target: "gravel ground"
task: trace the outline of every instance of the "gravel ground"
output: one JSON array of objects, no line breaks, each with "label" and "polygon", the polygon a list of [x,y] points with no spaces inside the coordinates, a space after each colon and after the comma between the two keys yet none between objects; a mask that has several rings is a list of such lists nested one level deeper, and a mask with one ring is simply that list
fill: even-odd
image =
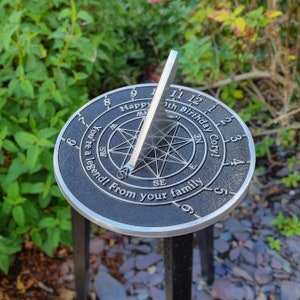
[{"label": "gravel ground", "polygon": [[[279,182],[278,178],[286,175],[287,169],[280,169],[277,173],[277,179],[270,180],[265,184],[255,178],[251,185],[248,195],[236,209],[227,217],[214,225],[214,249],[215,279],[212,285],[208,286],[201,278],[201,265],[199,251],[203,245],[195,245],[193,252],[193,275],[192,288],[193,300],[199,299],[204,300],[209,299],[232,300],[237,299],[276,300],[300,300],[300,238],[296,236],[285,237],[280,234],[275,226],[269,223],[281,212],[286,216],[291,216],[294,212],[300,216],[300,189],[285,190]],[[97,295],[100,300],[152,300],[165,299],[163,257],[161,240],[152,238],[132,238],[106,231],[101,237],[95,237],[90,241],[91,263],[91,296]],[[60,267],[65,270],[60,280],[65,283],[69,281],[71,289],[73,282],[71,261],[65,263]],[[280,239],[281,251],[271,250],[267,240],[269,236]],[[112,261],[116,262],[112,271]]]}]

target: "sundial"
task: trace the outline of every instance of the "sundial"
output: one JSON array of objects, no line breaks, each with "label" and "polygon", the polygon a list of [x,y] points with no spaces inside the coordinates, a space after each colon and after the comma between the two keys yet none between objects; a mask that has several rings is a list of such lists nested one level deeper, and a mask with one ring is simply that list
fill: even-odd
[{"label": "sundial", "polygon": [[248,128],[235,112],[220,101],[209,95],[192,88],[172,84],[177,65],[177,52],[172,49],[158,84],[139,84],[123,87],[103,94],[90,101],[73,114],[62,129],[56,143],[54,157],[54,165],[57,182],[65,197],[74,209],[94,223],[113,231],[135,236],[172,237],[191,233],[211,225],[234,209],[246,194],[254,170],[255,160],[254,145]]}]

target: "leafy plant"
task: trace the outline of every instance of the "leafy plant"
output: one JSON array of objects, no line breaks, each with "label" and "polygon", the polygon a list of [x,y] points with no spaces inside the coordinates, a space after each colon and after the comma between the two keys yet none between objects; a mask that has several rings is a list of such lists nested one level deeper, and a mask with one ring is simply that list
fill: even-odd
[{"label": "leafy plant", "polygon": [[[299,113],[300,91],[298,83],[299,71],[299,65],[297,61],[300,49],[300,38],[298,25],[300,18],[300,13],[295,2],[290,1],[286,3],[280,2],[266,1],[250,2],[241,0],[237,1],[211,1],[205,0],[199,2],[191,17],[187,21],[185,35],[186,41],[183,46],[183,58],[180,62],[188,83],[199,86],[201,90],[214,90],[228,105],[237,107],[245,121],[251,121],[253,135],[256,136],[259,144],[257,153],[259,157],[269,155],[269,143],[265,142],[272,139],[277,146],[287,147],[292,145],[296,146],[299,139],[299,119],[296,115]],[[255,115],[252,111],[253,107],[250,102],[261,102]]]},{"label": "leafy plant", "polygon": [[297,188],[298,185],[300,181],[300,175],[299,171],[293,171],[295,172],[291,173],[286,177],[282,178],[282,182],[288,187]]},{"label": "leafy plant", "polygon": [[269,245],[271,249],[279,251],[281,250],[281,245],[280,240],[275,238],[271,236],[268,236],[267,239]]},{"label": "leafy plant", "polygon": [[[298,185],[300,181],[300,174],[298,170],[295,170],[289,174],[285,177],[280,180],[286,185],[286,187],[297,188]],[[292,156],[292,157],[288,159],[288,168],[291,170],[293,170],[296,166],[300,164],[300,163],[299,159],[295,156]]]},{"label": "leafy plant", "polygon": [[130,83],[135,83],[148,65],[159,65],[161,57],[165,57],[170,48],[178,46],[182,38],[182,32],[174,26],[182,21],[190,10],[191,1],[178,0],[171,3],[150,3],[138,0],[128,1],[65,0],[41,1],[4,0],[0,2],[0,173],[1,198],[0,205],[0,269],[7,273],[13,254],[20,250],[25,234],[30,238],[49,255],[53,255],[53,250],[60,244],[71,245],[71,219],[69,206],[61,194],[56,184],[53,172],[52,159],[55,140],[67,118],[79,107],[95,96],[106,90]]},{"label": "leafy plant", "polygon": [[285,217],[282,212],[280,212],[277,217],[277,218],[271,221],[271,225],[272,224],[278,228],[279,232],[283,235],[287,237],[294,235],[300,236],[300,222],[299,217],[295,214],[293,214],[292,218]]}]

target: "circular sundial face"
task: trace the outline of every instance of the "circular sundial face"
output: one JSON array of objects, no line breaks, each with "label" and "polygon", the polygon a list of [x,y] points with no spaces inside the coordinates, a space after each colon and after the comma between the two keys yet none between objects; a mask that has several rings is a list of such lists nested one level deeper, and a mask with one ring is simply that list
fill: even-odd
[{"label": "circular sundial face", "polygon": [[166,97],[165,110],[175,121],[163,124],[163,128],[152,137],[155,143],[148,142],[147,152],[130,173],[125,167],[130,159],[156,88],[157,84],[142,84],[121,88],[99,96],[77,111],[69,120],[61,131],[56,144],[54,156],[54,164],[57,181],[64,195],[71,205],[92,222],[114,231],[132,235],[165,237],[185,234],[199,230],[215,222],[234,208],[242,199],[246,192],[253,174],[255,162],[254,144],[248,129],[238,116],[229,108],[214,98],[196,90],[180,86],[172,85]]}]

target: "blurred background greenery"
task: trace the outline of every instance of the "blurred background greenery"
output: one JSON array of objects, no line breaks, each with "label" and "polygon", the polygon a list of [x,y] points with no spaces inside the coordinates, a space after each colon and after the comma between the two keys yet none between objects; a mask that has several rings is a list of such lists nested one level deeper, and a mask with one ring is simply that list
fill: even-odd
[{"label": "blurred background greenery", "polygon": [[[85,0],[72,1],[68,0],[0,0],[0,9],[0,165],[1,198],[0,205],[0,269],[7,274],[14,254],[21,250],[23,242],[30,240],[50,256],[59,245],[71,245],[71,223],[69,206],[62,196],[55,182],[52,161],[53,149],[56,138],[64,123],[73,112],[89,100],[105,91],[125,85],[148,81],[157,81],[162,65],[170,50],[176,48],[180,53],[179,83],[197,88],[217,97],[236,110],[249,126],[255,139],[257,155],[264,162],[257,167],[257,174],[262,174],[269,165],[284,164],[292,170],[299,162],[300,94],[299,77],[300,21],[300,1],[242,0],[215,1],[175,0],[169,1],[113,0],[107,1]],[[281,183],[289,187],[296,187],[300,181],[299,171],[292,171]]]}]

